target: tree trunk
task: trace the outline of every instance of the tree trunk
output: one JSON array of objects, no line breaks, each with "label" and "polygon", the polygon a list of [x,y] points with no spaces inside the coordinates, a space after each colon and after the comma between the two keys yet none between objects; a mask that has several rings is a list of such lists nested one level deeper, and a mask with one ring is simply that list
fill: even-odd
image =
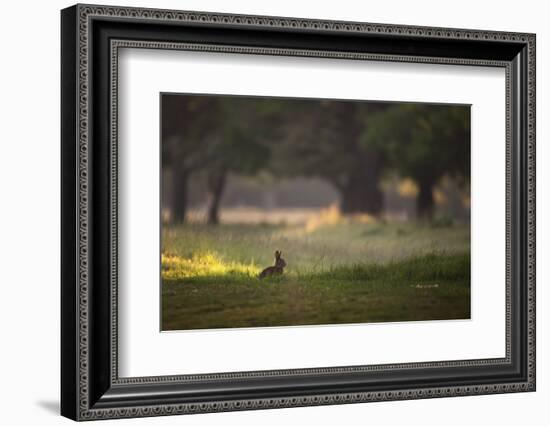
[{"label": "tree trunk", "polygon": [[430,220],[433,218],[434,208],[434,200],[433,193],[434,181],[430,179],[426,179],[419,182],[419,192],[417,198],[417,219],[422,220]]},{"label": "tree trunk", "polygon": [[208,191],[209,201],[207,223],[213,225],[219,224],[219,209],[221,201],[225,187],[227,173],[223,168],[222,170],[214,171],[209,174],[208,179]]},{"label": "tree trunk", "polygon": [[383,193],[378,187],[380,178],[379,173],[379,167],[375,165],[374,167],[364,167],[353,172],[348,178],[347,184],[341,187],[341,194],[342,198],[341,205],[341,210],[344,214],[367,213],[377,217],[382,213],[383,205]]},{"label": "tree trunk", "polygon": [[172,223],[184,223],[186,219],[187,209],[188,205],[187,201],[188,191],[188,182],[190,173],[188,171],[176,166],[173,171],[173,182],[172,189],[173,193],[172,200]]}]

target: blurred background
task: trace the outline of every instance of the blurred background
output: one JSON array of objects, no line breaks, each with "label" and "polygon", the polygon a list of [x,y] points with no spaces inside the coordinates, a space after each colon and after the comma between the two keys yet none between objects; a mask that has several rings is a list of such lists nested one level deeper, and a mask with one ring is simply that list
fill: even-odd
[{"label": "blurred background", "polygon": [[162,219],[167,224],[196,223],[235,223],[315,226],[317,222],[346,217],[404,222],[417,221],[436,223],[468,223],[470,216],[470,107],[463,105],[445,105],[379,102],[206,95],[162,94]]}]

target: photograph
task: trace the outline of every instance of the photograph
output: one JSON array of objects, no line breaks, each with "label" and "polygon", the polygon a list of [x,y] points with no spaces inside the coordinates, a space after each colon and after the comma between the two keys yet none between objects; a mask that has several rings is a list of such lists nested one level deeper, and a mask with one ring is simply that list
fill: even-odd
[{"label": "photograph", "polygon": [[171,93],[160,93],[161,154],[161,331],[370,323],[470,319],[470,105]]}]

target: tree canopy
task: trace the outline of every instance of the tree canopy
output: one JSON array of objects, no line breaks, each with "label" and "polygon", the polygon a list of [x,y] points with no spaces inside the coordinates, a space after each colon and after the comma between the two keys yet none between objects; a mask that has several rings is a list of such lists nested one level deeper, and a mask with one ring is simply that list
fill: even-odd
[{"label": "tree canopy", "polygon": [[463,183],[469,181],[470,171],[470,109],[463,106],[420,104],[394,104],[388,108],[372,115],[369,119],[369,125],[363,137],[363,145],[368,146],[377,146],[385,152],[389,167],[398,171],[402,177],[410,177],[418,184],[419,190],[417,206],[418,216],[428,218],[432,216],[434,204],[432,192],[434,185],[445,175],[451,176]]}]

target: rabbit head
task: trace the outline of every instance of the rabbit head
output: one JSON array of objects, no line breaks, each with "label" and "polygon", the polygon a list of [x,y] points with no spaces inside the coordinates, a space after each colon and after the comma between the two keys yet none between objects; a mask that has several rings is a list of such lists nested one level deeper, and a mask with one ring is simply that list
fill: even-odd
[{"label": "rabbit head", "polygon": [[278,267],[283,268],[287,266],[286,261],[280,256],[282,256],[282,252],[280,251],[276,251],[275,254],[275,266]]}]

